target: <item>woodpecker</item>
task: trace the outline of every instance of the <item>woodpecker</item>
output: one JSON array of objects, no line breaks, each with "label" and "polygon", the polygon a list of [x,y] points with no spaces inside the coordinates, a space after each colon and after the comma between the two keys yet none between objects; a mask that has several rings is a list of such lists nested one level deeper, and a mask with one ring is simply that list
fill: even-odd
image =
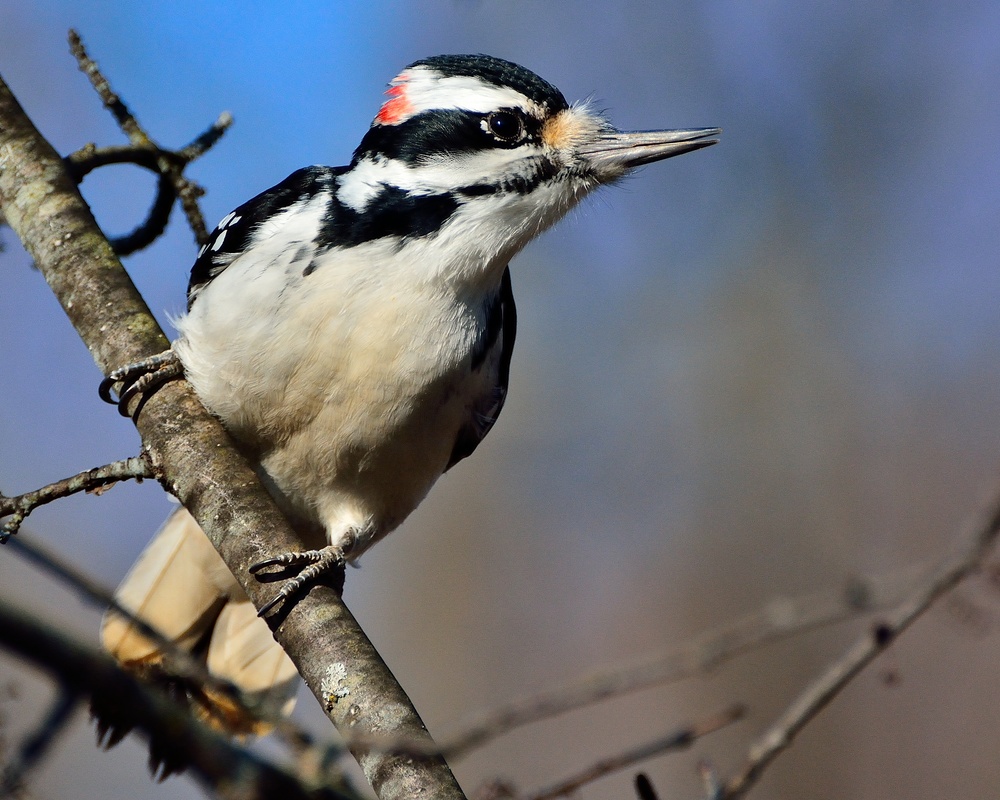
[{"label": "woodpecker", "polygon": [[[115,386],[123,414],[134,396],[183,373],[209,411],[218,416],[301,537],[301,552],[276,554],[250,571],[301,569],[259,613],[301,590],[322,573],[353,561],[404,521],[443,473],[471,454],[496,423],[506,397],[517,320],[508,263],[521,249],[594,189],[623,177],[632,168],[715,144],[718,128],[621,133],[586,104],[570,105],[556,87],[516,63],[484,55],[443,55],[414,62],[393,78],[381,107],[346,167],[306,167],[227,214],[201,249],[191,271],[187,313],[175,322],[180,335],[166,354],[113,373],[101,388],[106,400]],[[288,708],[296,672],[192,517],[181,509],[168,520],[119,589],[118,601],[185,646],[202,648],[210,669],[274,708]],[[162,671],[162,654],[124,619],[110,612],[102,627],[103,643],[119,660],[139,671]],[[196,704],[207,721],[232,731],[256,731],[225,698],[198,697]]]}]

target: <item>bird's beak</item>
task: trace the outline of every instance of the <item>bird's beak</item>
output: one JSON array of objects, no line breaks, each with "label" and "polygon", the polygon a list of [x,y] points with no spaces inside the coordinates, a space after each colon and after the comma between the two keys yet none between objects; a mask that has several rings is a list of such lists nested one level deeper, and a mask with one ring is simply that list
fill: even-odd
[{"label": "bird's beak", "polygon": [[579,145],[577,151],[603,180],[612,180],[620,176],[630,169],[713,145],[719,142],[720,128],[700,128],[695,129],[632,132],[602,131],[593,141]]}]

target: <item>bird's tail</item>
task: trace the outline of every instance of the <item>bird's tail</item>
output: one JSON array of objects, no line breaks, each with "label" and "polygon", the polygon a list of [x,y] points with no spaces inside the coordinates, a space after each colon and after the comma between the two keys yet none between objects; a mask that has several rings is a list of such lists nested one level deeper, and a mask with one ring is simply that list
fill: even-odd
[{"label": "bird's tail", "polygon": [[[153,539],[115,594],[119,603],[177,645],[203,661],[211,674],[238,687],[253,710],[230,692],[207,686],[191,677],[180,677],[171,667],[171,657],[137,629],[137,625],[111,610],[105,615],[101,632],[102,644],[126,669],[167,687],[171,694],[190,707],[193,713],[214,728],[236,735],[265,734],[270,727],[264,719],[291,713],[299,678],[295,668],[192,516],[183,508],[173,513]],[[113,698],[95,698],[93,709],[100,737],[110,746],[118,742],[130,729],[126,710],[114,708]]]}]

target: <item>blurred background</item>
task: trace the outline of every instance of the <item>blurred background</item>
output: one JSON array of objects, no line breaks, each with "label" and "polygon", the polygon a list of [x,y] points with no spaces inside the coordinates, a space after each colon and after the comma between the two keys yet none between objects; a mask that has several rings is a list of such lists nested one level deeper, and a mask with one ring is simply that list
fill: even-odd
[{"label": "blurred background", "polygon": [[[512,269],[520,323],[508,404],[497,427],[474,456],[445,477],[409,521],[347,577],[346,599],[437,736],[504,702],[668,647],[781,596],[841,585],[852,575],[884,572],[939,556],[996,482],[1000,437],[1000,227],[997,223],[1000,170],[1000,6],[995,3],[693,2],[340,2],[233,3],[5,0],[0,28],[0,73],[59,152],[124,141],[66,49],[66,30],[72,25],[140,121],[164,146],[182,146],[228,109],[236,125],[189,173],[209,190],[202,204],[209,223],[302,165],[345,163],[380,105],[384,85],[408,62],[440,52],[487,52],[522,63],[558,85],[570,100],[591,97],[623,128],[722,126],[721,145],[650,167],[590,200],[515,260]],[[980,579],[931,611],[817,720],[767,774],[755,797],[789,798],[993,796],[1000,781],[999,595]],[[750,707],[748,719],[680,754],[645,765],[663,798],[698,796],[697,758],[708,758],[725,775],[742,761],[748,744],[866,624],[857,621],[752,653],[706,676],[579,712],[506,736],[454,766],[467,791],[498,775],[530,790],[739,700]],[[138,451],[137,433],[96,395],[100,374],[10,230],[3,228],[0,279],[0,489],[12,495]],[[111,586],[117,584],[172,505],[155,483],[62,501],[33,514],[23,532]],[[138,741],[100,753],[83,713],[31,788],[35,797],[198,797],[188,778],[150,785]],[[126,264],[162,323],[182,310],[194,240],[177,213],[166,237]],[[0,595],[94,641],[100,613],[0,550]],[[107,233],[122,234],[142,220],[155,180],[137,168],[115,167],[88,176],[82,189]],[[0,654],[0,732],[9,743],[42,712],[51,688]],[[630,771],[587,787],[582,798],[632,797]],[[302,696],[298,716],[318,732],[326,724],[311,696]]]}]

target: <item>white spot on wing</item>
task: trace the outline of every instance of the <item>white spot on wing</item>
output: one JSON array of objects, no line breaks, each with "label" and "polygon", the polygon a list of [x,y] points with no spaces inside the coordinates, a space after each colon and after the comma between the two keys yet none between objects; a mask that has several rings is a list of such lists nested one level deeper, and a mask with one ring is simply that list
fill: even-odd
[{"label": "white spot on wing", "polygon": [[212,243],[211,248],[213,252],[219,250],[223,244],[226,237],[227,230],[221,230],[217,236]]},{"label": "white spot on wing", "polygon": [[383,171],[378,162],[366,159],[361,161],[352,169],[342,177],[336,194],[339,201],[360,214],[368,204],[382,189]]},{"label": "white spot on wing", "polygon": [[302,198],[279,213],[262,221],[253,232],[250,247],[256,247],[280,233],[285,247],[289,241],[312,241],[320,227],[323,213],[329,200],[329,193],[324,190],[311,196]]}]

